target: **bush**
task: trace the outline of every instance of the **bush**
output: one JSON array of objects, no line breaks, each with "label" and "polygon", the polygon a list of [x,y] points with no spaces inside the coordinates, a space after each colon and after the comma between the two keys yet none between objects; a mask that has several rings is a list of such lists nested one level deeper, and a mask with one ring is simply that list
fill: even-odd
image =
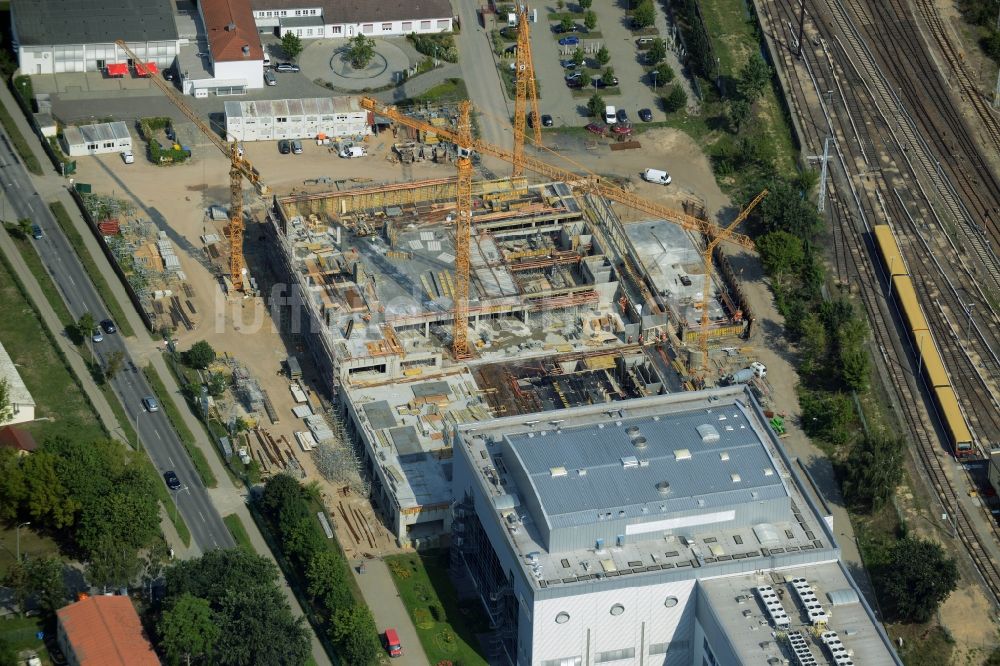
[{"label": "bush", "polygon": [[687,103],[687,96],[681,85],[673,85],[668,94],[663,97],[664,110],[668,113],[673,113],[681,110],[685,108]]},{"label": "bush", "polygon": [[424,55],[430,56],[453,63],[458,62],[459,57],[453,34],[449,33],[437,34],[419,35],[415,33],[411,33],[407,38],[418,52]]},{"label": "bush", "polygon": [[192,347],[183,354],[183,362],[191,368],[202,370],[207,368],[216,358],[216,352],[208,342],[203,340],[193,344]]},{"label": "bush", "polygon": [[882,600],[881,606],[887,621],[896,622],[925,623],[933,618],[940,605],[957,586],[959,575],[954,559],[947,558],[940,545],[928,541],[907,537],[895,543],[890,552],[889,561],[875,570],[873,578]]}]

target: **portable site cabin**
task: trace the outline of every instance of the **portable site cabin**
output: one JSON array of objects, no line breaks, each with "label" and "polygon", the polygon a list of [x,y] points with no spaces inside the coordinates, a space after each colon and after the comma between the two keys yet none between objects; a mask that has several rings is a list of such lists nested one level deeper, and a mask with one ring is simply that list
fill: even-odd
[{"label": "portable site cabin", "polygon": [[111,153],[119,153],[132,150],[132,138],[127,125],[123,122],[113,122],[81,126],[72,126],[66,127],[63,133],[63,143],[67,154],[73,157]]}]

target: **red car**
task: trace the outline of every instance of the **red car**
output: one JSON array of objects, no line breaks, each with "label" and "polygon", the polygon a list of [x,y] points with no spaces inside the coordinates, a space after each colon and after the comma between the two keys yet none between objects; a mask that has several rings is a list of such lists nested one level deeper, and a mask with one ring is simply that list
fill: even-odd
[{"label": "red car", "polygon": [[384,633],[384,641],[385,647],[391,658],[402,656],[403,652],[400,640],[396,631],[394,628],[387,628]]},{"label": "red car", "polygon": [[627,124],[620,123],[616,123],[611,129],[615,134],[623,136],[630,136],[633,132],[631,125]]},{"label": "red car", "polygon": [[596,123],[591,123],[586,126],[585,129],[590,132],[601,136],[605,136],[607,132],[607,127]]}]

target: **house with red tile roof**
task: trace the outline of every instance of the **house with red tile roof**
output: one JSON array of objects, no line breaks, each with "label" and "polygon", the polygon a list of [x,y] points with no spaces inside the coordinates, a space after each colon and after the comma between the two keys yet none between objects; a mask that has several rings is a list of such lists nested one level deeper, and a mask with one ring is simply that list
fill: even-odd
[{"label": "house with red tile roof", "polygon": [[180,56],[181,70],[184,92],[199,96],[197,90],[202,89],[219,94],[242,94],[248,89],[264,88],[264,53],[249,0],[201,0],[198,5],[207,41],[207,52],[200,52],[191,57],[183,49]]},{"label": "house with red tile roof", "polygon": [[138,615],[128,596],[96,596],[84,599],[57,611],[57,637],[58,643],[70,666],[157,666],[161,663],[144,632]]}]

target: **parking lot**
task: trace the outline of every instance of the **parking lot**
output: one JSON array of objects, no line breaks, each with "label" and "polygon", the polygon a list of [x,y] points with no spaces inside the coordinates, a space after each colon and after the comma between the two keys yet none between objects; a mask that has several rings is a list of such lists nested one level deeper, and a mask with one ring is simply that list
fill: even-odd
[{"label": "parking lot", "polygon": [[[587,102],[594,91],[602,95],[606,104],[625,109],[632,123],[638,122],[638,109],[649,108],[653,113],[652,121],[662,121],[665,117],[659,98],[665,92],[662,86],[655,92],[649,83],[636,42],[637,37],[631,32],[625,12],[618,3],[594,2],[591,8],[597,15],[596,38],[589,37],[583,26],[583,13],[573,14],[580,32],[565,34],[556,33],[553,28],[558,22],[548,20],[548,14],[540,9],[538,22],[531,25],[532,57],[540,93],[540,111],[553,117],[555,126],[582,126],[592,122],[587,110]],[[596,63],[595,54],[604,45],[611,56],[608,66],[612,67],[619,83],[616,88],[596,89],[592,84],[576,91],[566,87],[565,76],[570,72],[561,66],[561,61],[570,60],[578,47],[583,49],[587,56],[586,72],[580,77],[587,81],[591,75],[598,76],[603,69]],[[657,13],[656,26],[661,36],[666,36],[666,20],[659,5],[655,3]],[[559,39],[568,36],[579,38],[579,45],[559,45]],[[676,57],[668,57],[667,61],[677,73]],[[514,56],[508,55],[502,62],[502,67],[508,67]],[[576,4],[571,2],[567,10]],[[504,45],[512,43],[504,39]]]}]

